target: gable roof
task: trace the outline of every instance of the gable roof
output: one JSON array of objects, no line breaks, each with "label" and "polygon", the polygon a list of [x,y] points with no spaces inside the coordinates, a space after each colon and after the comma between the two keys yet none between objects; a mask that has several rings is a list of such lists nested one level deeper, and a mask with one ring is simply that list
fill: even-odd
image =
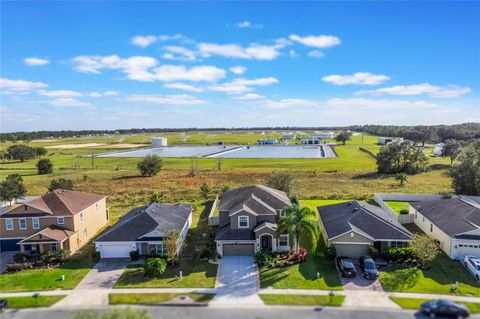
[{"label": "gable roof", "polygon": [[[259,215],[271,215],[276,214],[276,211],[292,205],[290,200],[285,192],[261,185],[253,185],[239,188],[226,192],[222,195],[219,210],[222,211],[230,211],[233,213],[241,209],[248,210],[249,209]],[[245,205],[248,209],[244,209]]]},{"label": "gable roof", "polygon": [[186,204],[159,204],[155,203],[133,209],[112,226],[104,233],[97,238],[94,242],[125,241],[130,241],[154,239],[161,240],[165,230],[182,230],[191,214],[193,209],[192,205]]},{"label": "gable roof", "polygon": [[353,201],[326,206],[318,207],[319,216],[329,239],[337,237],[348,232],[353,231],[358,233],[373,240],[389,240],[408,241],[412,239],[412,234],[388,213],[379,207],[356,201]]},{"label": "gable roof", "polygon": [[480,229],[480,207],[477,203],[461,198],[439,200],[419,202],[410,202],[409,204],[437,227],[451,237],[462,238],[464,233],[469,233],[469,237],[473,236],[478,239],[480,236],[476,237],[475,232],[471,233],[473,231]]},{"label": "gable roof", "polygon": [[[56,216],[75,215],[101,200],[105,198],[105,196],[83,192],[57,189],[57,190],[49,192],[43,196],[35,198],[22,204],[22,205],[34,208],[43,212],[46,214]],[[1,217],[16,217],[25,216],[29,214],[28,212],[15,212],[13,209],[1,215]],[[13,208],[19,207],[17,206]]]},{"label": "gable roof", "polygon": [[[37,242],[42,242],[49,241],[49,239],[55,242],[61,242],[75,234],[75,232],[65,228],[55,225],[51,225],[47,227],[46,227],[39,231],[24,239],[20,241],[20,243]],[[49,238],[47,240],[44,239],[32,240],[30,239],[33,238],[39,235]]]}]

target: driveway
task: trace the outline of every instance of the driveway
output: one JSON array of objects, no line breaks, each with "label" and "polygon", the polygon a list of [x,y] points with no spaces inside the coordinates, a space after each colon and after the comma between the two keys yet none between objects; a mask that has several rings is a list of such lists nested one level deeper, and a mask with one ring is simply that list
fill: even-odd
[{"label": "driveway", "polygon": [[119,278],[127,266],[130,262],[130,259],[101,259],[68,296],[55,305],[55,307],[70,307],[86,305],[108,305],[108,291],[113,288]]},{"label": "driveway", "polygon": [[4,252],[0,252],[0,273],[2,273],[4,272],[6,268],[6,264],[11,263],[14,261],[13,258],[14,255],[20,252],[21,251],[6,251]]},{"label": "driveway", "polygon": [[253,257],[243,256],[228,256],[222,258],[217,276],[217,293],[209,306],[218,307],[224,306],[228,307],[233,305],[238,306],[252,307],[259,306],[263,306],[263,303],[257,294],[258,290],[258,272]]},{"label": "driveway", "polygon": [[380,283],[379,279],[373,280],[365,279],[362,275],[357,259],[351,259],[355,267],[357,275],[353,278],[342,277],[340,272],[338,270],[338,274],[341,280],[341,283],[345,291],[359,290],[368,291],[384,292],[383,288]]}]

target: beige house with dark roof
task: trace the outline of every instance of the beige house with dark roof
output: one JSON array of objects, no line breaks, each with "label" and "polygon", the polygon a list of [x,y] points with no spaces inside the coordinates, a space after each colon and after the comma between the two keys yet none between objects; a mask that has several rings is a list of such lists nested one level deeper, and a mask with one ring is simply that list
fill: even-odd
[{"label": "beige house with dark roof", "polygon": [[97,232],[108,223],[108,213],[105,196],[76,191],[62,190],[55,190],[35,199],[13,206],[0,216],[0,251],[19,251],[29,253],[41,253],[51,250],[67,250],[73,253],[88,242]]}]

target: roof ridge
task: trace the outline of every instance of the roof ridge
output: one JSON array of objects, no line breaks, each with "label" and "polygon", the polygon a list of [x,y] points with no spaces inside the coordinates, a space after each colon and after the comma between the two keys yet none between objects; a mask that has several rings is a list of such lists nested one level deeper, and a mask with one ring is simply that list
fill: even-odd
[{"label": "roof ridge", "polygon": [[[368,207],[362,205],[367,205],[372,206],[374,205],[366,204],[361,204],[357,201],[355,201],[360,207],[364,209],[364,211],[368,213],[371,216],[379,220],[388,225],[389,225],[403,233],[409,236],[413,236],[412,235],[408,230],[404,229],[401,228],[394,224],[393,219],[391,221],[380,217],[380,216],[368,209]],[[379,209],[383,210],[380,206]]]},{"label": "roof ridge", "polygon": [[[259,184],[256,184],[255,187],[259,188],[271,194],[275,197],[283,202],[285,201],[283,200],[290,201],[288,197],[285,192],[263,185]],[[285,193],[286,196],[284,196],[277,192],[281,192]]]},{"label": "roof ridge", "polygon": [[[61,198],[57,192],[58,191],[66,192],[65,191],[73,192],[75,191],[64,190],[66,189],[61,189],[59,190],[54,190],[53,192],[55,195],[60,201],[67,209],[69,213],[73,215],[74,214],[72,210],[66,202]],[[47,204],[48,206],[48,203]]]},{"label": "roof ridge", "polygon": [[253,199],[267,208],[276,213],[276,210],[272,207],[256,196],[252,193],[251,196]]}]

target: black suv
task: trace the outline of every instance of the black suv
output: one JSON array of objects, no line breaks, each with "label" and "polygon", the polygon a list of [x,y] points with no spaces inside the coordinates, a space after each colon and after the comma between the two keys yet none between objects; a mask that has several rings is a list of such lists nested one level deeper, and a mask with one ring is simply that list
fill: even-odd
[{"label": "black suv", "polygon": [[356,271],[353,262],[347,257],[337,257],[337,266],[343,278],[344,277],[352,277],[352,278],[356,277]]},{"label": "black suv", "polygon": [[359,265],[361,269],[364,278],[374,280],[378,278],[378,271],[375,263],[373,259],[369,256],[363,256],[359,258]]}]

